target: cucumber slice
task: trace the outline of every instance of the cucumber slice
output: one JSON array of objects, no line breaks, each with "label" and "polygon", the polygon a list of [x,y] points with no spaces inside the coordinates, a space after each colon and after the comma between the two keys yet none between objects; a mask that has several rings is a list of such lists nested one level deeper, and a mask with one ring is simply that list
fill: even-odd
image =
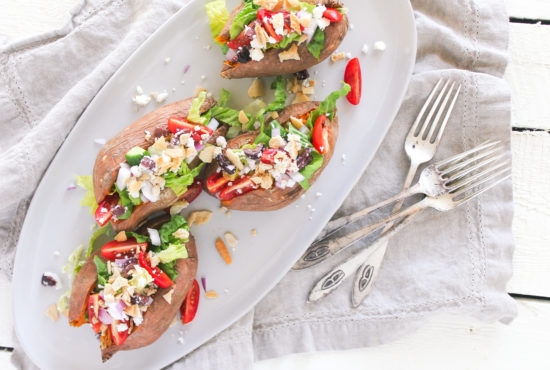
[{"label": "cucumber slice", "polygon": [[125,155],[127,163],[131,166],[138,165],[140,164],[141,160],[148,152],[144,149],[136,146],[129,150]]}]

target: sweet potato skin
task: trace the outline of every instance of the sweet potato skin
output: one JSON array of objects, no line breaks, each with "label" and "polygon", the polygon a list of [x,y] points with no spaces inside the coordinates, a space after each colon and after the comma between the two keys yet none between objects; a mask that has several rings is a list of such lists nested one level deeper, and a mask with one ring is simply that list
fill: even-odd
[{"label": "sweet potato skin", "polygon": [[[307,191],[297,184],[292,188],[281,189],[274,187],[268,190],[260,189],[254,190],[239,196],[229,201],[221,201],[222,205],[229,209],[247,211],[271,211],[280,209],[290,204]],[[291,116],[299,116],[317,108],[321,102],[314,102],[310,101],[291,105],[287,107],[279,113],[277,120],[281,123],[287,122]],[[309,180],[310,184],[314,183],[328,164],[334,152],[338,134],[338,119],[335,113],[334,119],[330,122],[331,134],[329,141],[330,145],[328,152],[324,154],[324,159],[322,167],[316,171]],[[259,132],[249,132],[227,141],[227,148],[239,148],[254,141]],[[218,167],[217,163],[213,163],[206,168],[206,176],[209,176],[215,172]]]},{"label": "sweet potato skin", "polygon": [[[93,176],[94,195],[97,203],[101,202],[104,198],[111,190],[112,186],[116,180],[120,163],[124,162],[126,153],[132,148],[136,146],[146,148],[154,142],[145,140],[145,129],[153,133],[155,128],[166,125],[167,121],[170,116],[174,116],[186,118],[189,112],[193,98],[188,98],[162,106],[145,115],[130,125],[125,128],[113,137],[102,147],[98,154],[94,165]],[[215,105],[216,101],[211,97],[207,97],[200,109],[201,114],[205,112]]]},{"label": "sweet potato skin", "polygon": [[[153,302],[143,316],[143,323],[136,328],[122,345],[110,345],[102,350],[102,358],[104,362],[112,357],[117,351],[136,349],[149,345],[159,338],[167,329],[176,315],[196,275],[198,259],[194,236],[190,235],[189,241],[186,245],[189,257],[178,261],[176,267],[178,274],[173,286],[168,288],[159,288],[153,297]],[[97,278],[97,271],[92,256],[97,255],[105,262],[98,249],[88,260],[77,275],[74,282],[70,300],[69,315],[69,321],[72,326],[79,326],[85,322],[84,312],[86,311],[87,298],[90,292],[95,286]],[[147,222],[143,227],[158,228],[164,223],[170,220],[170,216],[163,216]],[[161,297],[174,288],[170,305]]]},{"label": "sweet potato skin", "polygon": [[[336,23],[332,23],[324,30],[325,34],[325,46],[320,55],[319,59],[315,58],[309,51],[305,42],[298,46],[298,53],[301,60],[287,60],[281,63],[278,56],[280,52],[288,50],[292,44],[285,49],[270,49],[265,52],[263,60],[257,61],[250,61],[246,63],[239,63],[232,65],[224,63],[220,74],[222,78],[230,79],[252,77],[259,77],[274,76],[286,74],[291,74],[311,67],[320,63],[332,54],[338,47],[346,35],[349,25],[348,17],[344,15],[341,21]],[[229,39],[229,29],[234,17],[242,8],[242,4],[233,11],[219,37],[223,39]],[[321,1],[307,1],[311,3],[317,3]]]}]

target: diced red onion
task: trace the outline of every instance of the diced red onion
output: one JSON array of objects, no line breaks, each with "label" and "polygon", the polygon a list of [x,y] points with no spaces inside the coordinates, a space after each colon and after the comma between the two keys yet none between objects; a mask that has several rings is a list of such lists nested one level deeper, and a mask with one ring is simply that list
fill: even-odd
[{"label": "diced red onion", "polygon": [[184,71],[184,74],[188,72],[190,68],[190,65],[186,65],[184,68],[183,73]]},{"label": "diced red onion", "polygon": [[219,124],[219,123],[216,119],[212,118],[207,126],[209,128],[214,131],[218,128]]},{"label": "diced red onion", "polygon": [[201,280],[203,288],[205,292],[207,291],[206,286],[206,281],[205,277],[201,277]]},{"label": "diced red onion", "polygon": [[297,172],[291,172],[293,173],[288,173],[288,175],[294,182],[298,183],[304,180],[305,178],[301,173]]},{"label": "diced red onion", "polygon": [[121,300],[120,300],[115,303],[109,306],[108,310],[107,310],[111,317],[116,320],[124,320],[128,317],[127,316],[124,312],[125,307],[126,309],[126,304]]},{"label": "diced red onion", "polygon": [[237,57],[237,50],[235,49],[229,49],[226,54],[225,60],[232,61],[234,61]]},{"label": "diced red onion", "polygon": [[197,152],[203,149],[204,148],[204,144],[203,144],[200,142],[195,142],[195,144],[194,145]]},{"label": "diced red onion", "polygon": [[75,185],[71,185],[67,187],[66,190],[68,191],[75,190],[77,187]]},{"label": "diced red onion", "polygon": [[112,317],[109,314],[106,310],[101,307],[100,306],[98,313],[98,317],[101,322],[107,325],[111,324],[113,321]]},{"label": "diced red onion", "polygon": [[160,236],[158,230],[150,228],[147,228],[148,233],[151,240],[151,243],[156,246],[160,246],[161,245],[161,241]]}]

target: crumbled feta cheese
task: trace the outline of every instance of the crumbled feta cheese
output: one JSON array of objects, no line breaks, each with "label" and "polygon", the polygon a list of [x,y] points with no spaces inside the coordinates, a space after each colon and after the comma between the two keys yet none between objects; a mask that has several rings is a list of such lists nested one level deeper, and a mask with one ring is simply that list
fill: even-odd
[{"label": "crumbled feta cheese", "polygon": [[379,51],[384,51],[386,50],[386,46],[385,42],[381,41],[376,41],[373,46],[374,50]]},{"label": "crumbled feta cheese", "polygon": [[183,86],[185,84],[185,80],[181,80],[180,82]]},{"label": "crumbled feta cheese", "polygon": [[225,288],[227,289],[224,289],[224,293],[228,294],[229,293],[229,289]]},{"label": "crumbled feta cheese", "polygon": [[301,199],[305,199],[306,197],[305,193],[304,195],[303,193],[301,196]]},{"label": "crumbled feta cheese", "polygon": [[317,22],[318,27],[322,30],[323,30],[330,25],[330,20],[329,20],[326,18],[322,18],[317,21]]},{"label": "crumbled feta cheese", "polygon": [[260,48],[253,48],[252,49],[250,52],[250,56],[252,60],[257,61],[261,61],[264,57],[264,55]]},{"label": "crumbled feta cheese", "polygon": [[367,44],[363,44],[363,46],[361,50],[361,51],[363,54],[367,54],[369,50],[368,46]]},{"label": "crumbled feta cheese", "polygon": [[144,91],[141,86],[138,85],[136,88],[136,90],[137,94],[141,95],[144,94]]},{"label": "crumbled feta cheese", "polygon": [[151,100],[151,98],[149,95],[141,94],[133,97],[132,100],[134,103],[140,107],[144,107],[144,106],[148,105]]},{"label": "crumbled feta cheese", "polygon": [[227,142],[224,136],[218,136],[216,139],[216,145],[222,148],[225,148],[227,144]]},{"label": "crumbled feta cheese", "polygon": [[349,25],[350,30],[353,30],[355,26],[353,25],[355,24],[351,23]]},{"label": "crumbled feta cheese", "polygon": [[170,57],[166,57],[164,60],[165,65],[166,64],[170,63],[171,59]]},{"label": "crumbled feta cheese", "polygon": [[317,196],[315,197],[321,197],[322,195],[322,193],[321,192],[317,192],[315,195]]},{"label": "crumbled feta cheese", "polygon": [[206,76],[205,75],[201,75],[201,80],[205,80],[206,78]]},{"label": "crumbled feta cheese", "polygon": [[169,304],[171,304],[172,294],[173,296],[174,290],[175,289],[171,289],[170,291],[163,295],[164,300]]},{"label": "crumbled feta cheese", "polygon": [[313,10],[313,17],[318,20],[322,18],[325,11],[326,11],[326,7],[324,5],[318,4]]},{"label": "crumbled feta cheese", "polygon": [[352,58],[352,54],[350,52],[346,52],[345,55],[346,59],[350,59]]},{"label": "crumbled feta cheese", "polygon": [[59,256],[60,254],[61,253],[57,250],[53,251],[53,253],[54,256]]},{"label": "crumbled feta cheese", "polygon": [[157,103],[161,103],[165,102],[168,96],[168,93],[165,91],[161,92],[152,92],[151,95],[155,100]]}]

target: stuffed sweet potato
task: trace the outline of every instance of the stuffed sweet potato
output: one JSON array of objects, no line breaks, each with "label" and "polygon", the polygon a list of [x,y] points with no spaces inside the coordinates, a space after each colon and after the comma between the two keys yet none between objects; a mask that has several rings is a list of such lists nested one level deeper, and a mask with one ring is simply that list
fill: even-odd
[{"label": "stuffed sweet potato", "polygon": [[321,111],[319,102],[306,102],[291,105],[278,113],[278,118],[267,121],[268,130],[249,132],[228,140],[227,147],[222,150],[214,148],[214,153],[218,152],[206,170],[206,189],[211,194],[219,197],[223,206],[234,210],[267,211],[281,209],[299,198],[320,175],[331,159],[336,144],[338,133],[338,120],[334,105],[326,112]]},{"label": "stuffed sweet potato", "polygon": [[[295,73],[309,68],[321,62],[333,53],[341,43],[348,30],[348,20],[339,1],[310,0],[306,1],[288,0],[282,1],[260,0],[247,0],[234,9],[215,41],[227,48],[221,72],[221,77],[230,79],[237,78],[271,76]],[[212,12],[208,11],[213,26]],[[211,2],[212,6],[218,2]]]},{"label": "stuffed sweet potato", "polygon": [[[75,277],[69,303],[69,324],[75,327],[90,322],[92,329],[99,335],[102,360],[106,361],[119,351],[135,349],[149,345],[160,337],[173,321],[192,284],[196,274],[198,260],[194,238],[189,233],[187,224],[182,216],[164,216],[147,222],[138,232],[136,238],[129,238],[125,241],[111,241],[92,254]],[[164,241],[155,240],[159,237]]]},{"label": "stuffed sweet potato", "polygon": [[197,97],[178,101],[161,107],[147,114],[124,129],[108,141],[98,153],[93,170],[93,184],[95,199],[98,205],[94,218],[101,226],[110,221],[115,231],[133,229],[144,219],[155,212],[170,206],[178,200],[185,197],[185,193],[202,168],[196,152],[206,143],[213,143],[218,135],[226,132],[223,126],[215,131],[208,126],[203,115],[216,105],[216,101],[203,91]]}]

